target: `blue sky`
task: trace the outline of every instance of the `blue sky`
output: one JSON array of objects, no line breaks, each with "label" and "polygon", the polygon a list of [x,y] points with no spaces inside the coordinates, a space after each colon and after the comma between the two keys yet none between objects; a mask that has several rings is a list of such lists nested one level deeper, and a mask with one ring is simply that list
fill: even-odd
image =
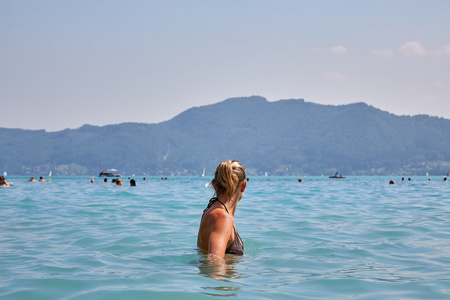
[{"label": "blue sky", "polygon": [[170,119],[190,107],[216,103],[232,97],[259,95],[273,101],[284,99],[304,99],[309,102],[337,105],[362,102],[398,115],[424,114],[450,118],[450,1],[319,1],[215,1],[209,0],[171,1],[23,1],[1,0],[0,8],[0,127],[32,129],[60,130],[79,127],[85,124],[100,125],[134,122],[156,123]]}]

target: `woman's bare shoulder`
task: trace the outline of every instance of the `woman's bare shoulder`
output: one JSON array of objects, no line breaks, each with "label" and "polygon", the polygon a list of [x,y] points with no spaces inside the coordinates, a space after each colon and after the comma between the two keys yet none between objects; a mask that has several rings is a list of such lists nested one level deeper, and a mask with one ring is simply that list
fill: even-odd
[{"label": "woman's bare shoulder", "polygon": [[216,208],[211,211],[206,215],[204,217],[208,223],[209,223],[215,227],[231,227],[233,224],[233,217],[224,210],[219,208]]}]

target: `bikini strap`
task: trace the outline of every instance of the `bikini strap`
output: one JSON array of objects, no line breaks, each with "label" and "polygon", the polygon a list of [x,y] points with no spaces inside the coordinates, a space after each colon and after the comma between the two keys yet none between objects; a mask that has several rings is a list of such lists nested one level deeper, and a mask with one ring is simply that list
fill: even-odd
[{"label": "bikini strap", "polygon": [[228,210],[224,203],[220,201],[217,197],[212,197],[209,201],[209,202],[207,206],[204,210],[203,213],[207,211],[214,203],[215,202],[217,201],[223,205],[228,214],[229,214]]}]

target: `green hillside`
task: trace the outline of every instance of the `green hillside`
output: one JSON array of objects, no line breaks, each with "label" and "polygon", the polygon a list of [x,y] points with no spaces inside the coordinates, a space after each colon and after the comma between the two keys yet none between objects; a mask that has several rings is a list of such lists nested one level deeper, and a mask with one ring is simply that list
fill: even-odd
[{"label": "green hillside", "polygon": [[0,128],[0,171],[6,171],[11,175],[46,175],[51,169],[54,175],[97,175],[100,168],[115,168],[126,174],[169,175],[174,174],[199,175],[204,167],[209,175],[219,162],[230,157],[242,161],[251,174],[294,175],[310,175],[331,174],[337,171],[346,175],[379,174],[420,174],[441,175],[450,171],[450,120],[422,115],[418,116],[397,116],[362,103],[338,106],[322,105],[296,100],[285,100],[270,102],[261,97],[234,98],[212,105],[191,108],[168,121],[157,124],[126,123],[101,127],[86,125],[78,129],[52,132]]}]

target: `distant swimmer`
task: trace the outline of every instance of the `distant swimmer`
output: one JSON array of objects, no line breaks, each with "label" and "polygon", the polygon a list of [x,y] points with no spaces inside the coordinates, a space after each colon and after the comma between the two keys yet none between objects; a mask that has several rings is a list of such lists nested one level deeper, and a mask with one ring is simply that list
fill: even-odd
[{"label": "distant swimmer", "polygon": [[298,178],[298,182],[302,182],[302,178]]},{"label": "distant swimmer", "polygon": [[39,182],[45,182],[45,181],[42,176],[39,178]]},{"label": "distant swimmer", "polygon": [[227,254],[243,255],[244,251],[244,246],[235,226],[234,217],[238,202],[242,199],[247,184],[246,175],[246,171],[243,165],[237,160],[228,160],[221,163],[216,169],[214,179],[210,182],[215,191],[215,196],[209,200],[208,204],[202,215],[198,232],[197,247],[203,254],[207,254],[209,259],[222,259]]},{"label": "distant swimmer", "polygon": [[91,182],[91,183],[95,183],[95,181],[92,177]]},{"label": "distant swimmer", "polygon": [[107,178],[104,178],[103,184],[104,183],[108,183]]},{"label": "distant swimmer", "polygon": [[395,183],[395,181],[391,179],[389,182],[389,184],[394,185]]},{"label": "distant swimmer", "polygon": [[130,182],[130,186],[136,186],[136,182],[135,179],[131,179]]},{"label": "distant swimmer", "polygon": [[122,186],[122,180],[121,179],[117,179],[116,181],[116,185],[118,186]]},{"label": "distant swimmer", "polygon": [[6,180],[4,176],[0,176],[0,186],[6,187],[10,187],[10,185]]},{"label": "distant swimmer", "polygon": [[36,182],[35,178],[34,177],[30,177],[32,178],[27,181],[31,182]]},{"label": "distant swimmer", "polygon": [[444,181],[447,181],[447,177],[444,177]]}]

